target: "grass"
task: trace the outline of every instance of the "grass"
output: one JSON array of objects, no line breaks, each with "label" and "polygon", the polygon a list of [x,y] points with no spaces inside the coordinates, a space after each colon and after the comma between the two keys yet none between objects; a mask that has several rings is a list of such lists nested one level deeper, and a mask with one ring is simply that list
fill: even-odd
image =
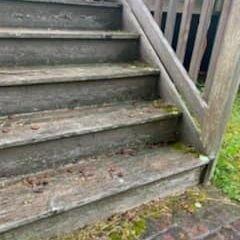
[{"label": "grass", "polygon": [[228,125],[227,132],[226,132],[223,144],[219,157],[218,162],[213,181],[215,185],[219,188],[232,199],[240,202],[240,94],[238,94],[237,98],[234,105],[232,116]]}]

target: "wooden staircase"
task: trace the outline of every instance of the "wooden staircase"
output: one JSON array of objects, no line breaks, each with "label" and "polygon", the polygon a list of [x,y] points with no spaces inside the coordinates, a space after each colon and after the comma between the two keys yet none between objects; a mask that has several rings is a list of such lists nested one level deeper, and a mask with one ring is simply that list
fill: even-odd
[{"label": "wooden staircase", "polygon": [[173,144],[180,140],[182,116],[177,108],[159,99],[159,69],[146,63],[141,50],[141,39],[137,33],[124,31],[122,24],[122,5],[114,1],[36,0],[9,1],[0,0],[0,78],[0,122],[1,126],[0,139],[0,240],[22,240],[43,239],[75,230],[90,223],[166,195],[184,191],[188,187],[199,184],[208,160],[195,153],[176,148]]}]

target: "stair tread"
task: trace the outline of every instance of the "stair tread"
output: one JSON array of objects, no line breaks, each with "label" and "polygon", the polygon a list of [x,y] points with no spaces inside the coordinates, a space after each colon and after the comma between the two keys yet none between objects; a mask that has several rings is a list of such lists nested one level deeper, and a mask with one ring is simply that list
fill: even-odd
[{"label": "stair tread", "polygon": [[[209,162],[201,159],[198,154],[187,153],[170,146],[155,146],[155,148],[150,147],[136,151],[132,150],[134,154],[128,149],[126,151],[84,159],[78,163],[66,166],[56,170],[47,171],[23,178],[11,183],[9,183],[0,189],[0,233],[49,216],[79,207],[101,199],[121,193],[131,189],[146,185],[172,176],[204,166]],[[32,187],[36,185],[40,185],[37,187]]]},{"label": "stair tread", "polygon": [[8,38],[6,39],[12,38],[16,39],[17,38],[32,38],[43,39],[41,38],[52,39],[138,39],[139,35],[135,33],[123,31],[102,31],[96,30],[98,31],[76,30],[67,30],[63,29],[59,30],[51,29],[41,29],[21,28],[0,28],[0,38]]},{"label": "stair tread", "polygon": [[100,0],[101,1],[91,0],[20,0],[22,1],[29,2],[33,2],[50,3],[64,4],[71,5],[83,5],[92,6],[105,7],[109,7],[114,8],[112,7],[118,8],[122,6],[117,0],[113,1],[109,0],[108,1],[104,1]]},{"label": "stair tread", "polygon": [[178,117],[181,113],[173,107],[173,110],[169,111],[169,106],[165,107],[165,106],[157,108],[153,106],[152,102],[126,102],[128,103],[110,104],[103,106],[94,106],[71,109],[57,110],[15,115],[0,118],[0,125],[2,130],[0,133],[0,149],[9,147],[29,144],[39,142],[68,137],[78,136],[84,134],[92,133],[101,131],[115,129],[135,125]]},{"label": "stair tread", "polygon": [[0,86],[5,86],[28,85],[37,84],[65,82],[84,81],[96,80],[103,79],[114,79],[128,77],[146,76],[149,75],[158,74],[160,70],[138,63],[106,63],[102,64],[86,64],[74,65],[52,66],[23,67],[7,68],[0,68],[0,78],[1,76]]}]

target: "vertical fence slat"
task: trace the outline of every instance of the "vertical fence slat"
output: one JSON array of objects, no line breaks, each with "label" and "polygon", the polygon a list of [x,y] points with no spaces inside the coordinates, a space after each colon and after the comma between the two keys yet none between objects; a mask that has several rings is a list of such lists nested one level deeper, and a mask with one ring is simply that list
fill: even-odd
[{"label": "vertical fence slat", "polygon": [[177,47],[177,55],[180,61],[183,62],[185,57],[186,49],[189,33],[192,16],[195,0],[185,0],[184,6],[183,9],[181,24],[179,35],[179,37]]},{"label": "vertical fence slat", "polygon": [[198,28],[195,42],[190,66],[189,70],[189,74],[193,81],[196,82],[197,80],[200,67],[203,55],[206,48],[207,34],[211,21],[212,13],[214,6],[214,4],[215,0],[204,0],[203,3],[202,9]]},{"label": "vertical fence slat", "polygon": [[207,101],[208,101],[209,96],[212,85],[213,79],[218,57],[220,52],[220,48],[225,31],[226,25],[230,10],[231,4],[232,4],[230,0],[225,0],[224,3],[221,14],[217,32],[215,39],[214,47],[213,47],[211,59],[208,70],[207,78],[205,84],[205,86],[203,94],[203,98]]},{"label": "vertical fence slat", "polygon": [[155,4],[154,9],[155,10],[154,14],[154,18],[157,23],[160,27],[161,24],[163,11],[164,1],[165,0],[155,0]]},{"label": "vertical fence slat", "polygon": [[224,131],[229,117],[231,113],[231,107],[236,94],[237,93],[240,80],[240,30],[239,26],[240,18],[240,0],[226,0],[231,2],[230,11],[227,20],[225,32],[221,42],[220,51],[214,71],[214,77],[209,99],[207,114],[205,115],[202,133],[202,141],[209,155],[215,157],[215,161],[209,172],[213,173],[214,168],[216,161],[216,155],[220,147]]},{"label": "vertical fence slat", "polygon": [[177,1],[175,0],[169,0],[169,4],[168,9],[167,18],[165,32],[165,36],[170,44],[171,46],[172,42],[174,33],[175,24],[176,20],[177,6]]}]

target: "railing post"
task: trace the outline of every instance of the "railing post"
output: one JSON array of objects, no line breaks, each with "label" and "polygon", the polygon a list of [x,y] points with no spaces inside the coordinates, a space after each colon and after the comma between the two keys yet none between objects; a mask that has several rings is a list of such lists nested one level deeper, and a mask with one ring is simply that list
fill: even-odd
[{"label": "railing post", "polygon": [[[215,159],[221,144],[222,139],[226,126],[228,120],[231,113],[231,110],[234,99],[237,92],[240,80],[240,29],[239,25],[240,21],[240,0],[224,0],[227,1],[231,1],[230,11],[228,16],[224,35],[220,46],[219,53],[216,63],[212,81],[212,85],[209,96],[208,108],[204,117],[202,133],[202,138],[203,144],[209,156]],[[215,167],[216,159],[210,170],[209,176],[211,176]]]}]

